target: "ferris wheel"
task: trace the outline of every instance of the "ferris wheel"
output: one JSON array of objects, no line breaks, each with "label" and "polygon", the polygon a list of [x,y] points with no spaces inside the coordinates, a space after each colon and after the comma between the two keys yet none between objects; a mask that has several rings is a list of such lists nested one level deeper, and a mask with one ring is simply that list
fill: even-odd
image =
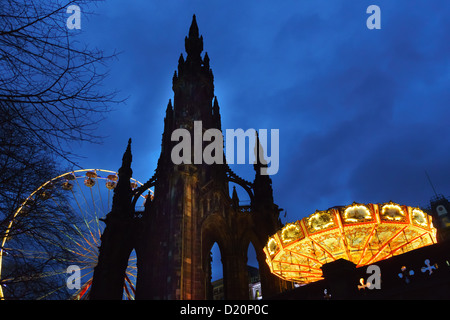
[{"label": "ferris wheel", "polygon": [[[0,299],[88,299],[92,281],[94,268],[97,264],[100,244],[100,238],[105,226],[100,221],[111,209],[113,192],[118,180],[118,172],[100,169],[83,169],[64,173],[42,184],[24,200],[11,219],[1,240],[0,255]],[[134,249],[130,256],[124,282],[123,299],[134,299],[137,269]],[[153,196],[153,191],[149,189],[147,193],[140,196],[136,204],[136,212],[143,211],[146,199]],[[68,278],[75,266],[79,276],[69,285]],[[130,179],[132,190],[141,187],[142,183],[134,179]]]}]

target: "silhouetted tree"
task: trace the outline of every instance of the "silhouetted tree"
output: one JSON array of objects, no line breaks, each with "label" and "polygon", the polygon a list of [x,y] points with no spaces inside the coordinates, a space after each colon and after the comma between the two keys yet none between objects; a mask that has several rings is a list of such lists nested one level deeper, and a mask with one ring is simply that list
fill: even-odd
[{"label": "silhouetted tree", "polygon": [[[81,7],[83,18],[98,0],[65,1],[61,0],[1,0],[0,5],[0,236],[2,240],[14,214],[24,199],[40,185],[62,171],[61,161],[65,160],[76,166],[70,144],[84,141],[100,142],[101,138],[95,131],[115,100],[116,92],[99,90],[107,72],[107,64],[115,55],[106,55],[100,50],[77,41],[82,30],[72,30],[67,27],[67,9],[71,4]],[[35,298],[45,292],[51,292],[57,284],[41,276],[33,279],[31,275],[46,274],[62,259],[69,259],[70,254],[64,246],[67,233],[74,232],[66,222],[71,213],[62,206],[52,207],[51,202],[37,201],[19,215],[8,234],[17,249],[14,258],[9,260],[9,265],[2,269],[2,279],[8,277],[21,285],[15,287],[15,292],[10,294],[16,298]],[[33,246],[44,252],[45,259],[31,263],[25,257],[20,255],[20,248],[29,248]],[[62,204],[64,195],[55,195],[61,198]]]},{"label": "silhouetted tree", "polygon": [[71,5],[75,4],[83,10],[83,16],[87,14],[89,8],[99,0],[64,1],[58,0],[35,1],[25,0],[2,0],[0,4],[0,112],[9,111],[7,120],[14,129],[59,155],[69,160],[71,154],[66,144],[76,141],[99,142],[99,136],[95,133],[98,123],[110,109],[110,105],[114,100],[116,93],[99,91],[99,87],[106,75],[106,63],[115,55],[107,56],[100,50],[79,42],[77,34],[83,31],[69,29],[66,24],[69,15],[66,10]]}]

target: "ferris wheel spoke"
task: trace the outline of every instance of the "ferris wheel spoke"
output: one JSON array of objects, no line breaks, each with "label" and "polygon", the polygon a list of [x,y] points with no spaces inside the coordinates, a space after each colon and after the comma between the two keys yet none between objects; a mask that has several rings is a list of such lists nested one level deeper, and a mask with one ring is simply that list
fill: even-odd
[{"label": "ferris wheel spoke", "polygon": [[[1,240],[0,255],[0,283],[12,298],[34,297],[32,299],[51,299],[63,297],[78,299],[86,298],[92,283],[93,272],[98,260],[98,250],[104,226],[99,222],[111,209],[112,191],[116,185],[117,172],[99,169],[81,169],[65,173],[45,182],[29,195],[14,213]],[[124,298],[133,299],[135,292],[134,286],[137,272],[135,251],[133,249],[125,274]],[[70,265],[77,265],[81,273],[79,277],[81,288],[74,295],[67,287],[67,270]],[[134,179],[130,179],[133,189],[143,184]],[[30,286],[37,290],[46,290],[39,294],[35,291],[24,293]],[[0,299],[5,299],[4,292],[0,286]],[[145,197],[141,195],[139,204],[145,201]],[[36,225],[28,225],[29,221],[37,221]]]},{"label": "ferris wheel spoke", "polygon": [[91,243],[84,234],[80,232],[80,234],[83,238],[86,244],[87,243],[91,248],[95,249],[97,246],[96,238],[92,232],[91,226],[90,225],[86,219],[83,219],[83,221],[85,225],[87,228],[86,232],[88,232],[89,233],[91,237],[89,238],[95,243]]},{"label": "ferris wheel spoke", "polygon": [[[132,300],[134,295],[135,295],[135,289],[134,285],[126,273],[125,277],[124,288],[128,299]],[[131,289],[132,295],[130,292]]]},{"label": "ferris wheel spoke", "polygon": [[[81,215],[84,216],[84,211],[81,207],[80,203],[78,201],[77,197],[76,197],[74,192],[73,189],[71,191],[73,198],[76,203],[78,208]],[[75,213],[75,210],[74,211]]]},{"label": "ferris wheel spoke", "polygon": [[136,267],[129,266],[126,271],[126,274],[132,278],[135,278],[136,273],[137,269]]},{"label": "ferris wheel spoke", "polygon": [[68,287],[66,286],[68,285],[64,284],[60,286],[55,288],[56,289],[52,290],[49,292],[37,298],[36,300],[42,300],[62,290]]},{"label": "ferris wheel spoke", "polygon": [[[88,188],[90,189],[91,198],[93,207],[93,212],[95,217],[97,211],[96,209],[95,200],[94,202],[94,197],[92,189],[92,187]],[[98,182],[96,179],[97,183],[95,184],[98,184]]]},{"label": "ferris wheel spoke", "polygon": [[86,293],[90,288],[92,284],[92,279],[90,279],[71,297],[74,299],[82,299],[85,295]]},{"label": "ferris wheel spoke", "polygon": [[57,276],[61,276],[65,274],[67,274],[65,269],[63,270],[57,270],[42,272],[35,273],[33,274],[29,274],[22,276],[16,277],[13,279],[11,279],[10,283],[23,283],[31,281],[53,277]]},{"label": "ferris wheel spoke", "polygon": [[82,250],[86,250],[86,247],[83,246],[77,242],[75,242],[73,243],[79,247],[75,248],[78,249],[79,250],[72,249],[67,249],[71,251],[70,252],[79,257],[85,257],[89,256],[85,253],[83,253],[79,251],[80,249]]},{"label": "ferris wheel spoke", "polygon": [[[98,251],[96,246],[92,245],[92,243],[86,240],[84,242],[79,242],[75,240],[73,242],[76,246],[76,247],[72,249],[72,252],[77,254],[77,255],[86,257],[90,255],[91,256],[95,257],[98,255]],[[85,245],[83,244],[87,244],[87,246]]]},{"label": "ferris wheel spoke", "polygon": [[[104,204],[102,198],[102,194],[100,189],[100,185],[101,184],[97,183],[97,186],[99,198],[101,206],[102,206],[103,212],[105,212]],[[98,178],[97,179],[98,181]]]},{"label": "ferris wheel spoke", "polygon": [[77,179],[76,182],[78,187],[78,191],[79,190],[81,194],[83,199],[84,199],[86,205],[87,211],[85,212],[84,213],[83,209],[81,213],[84,215],[89,212],[88,209],[89,211],[89,205],[86,197],[82,189],[80,184],[79,183]]}]

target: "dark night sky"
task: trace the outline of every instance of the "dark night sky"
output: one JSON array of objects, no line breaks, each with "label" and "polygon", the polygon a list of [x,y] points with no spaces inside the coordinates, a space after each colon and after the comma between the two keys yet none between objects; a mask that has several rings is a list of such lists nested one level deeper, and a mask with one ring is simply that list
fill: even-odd
[{"label": "dark night sky", "polygon": [[[347,0],[310,1],[300,0],[271,1],[257,0],[200,1],[196,0],[138,1],[108,0],[97,7],[90,8],[94,15],[82,15],[82,29],[78,39],[108,52],[116,50],[122,52],[113,64],[104,88],[118,89],[123,97],[129,97],[125,105],[116,106],[101,125],[99,133],[108,136],[100,146],[84,144],[73,149],[87,158],[80,161],[82,167],[118,170],[128,138],[132,138],[134,179],[144,182],[152,176],[159,156],[165,111],[169,99],[173,98],[172,79],[180,54],[184,52],[184,40],[195,13],[215,78],[215,92],[221,109],[222,129],[280,129],[279,172],[272,177],[275,202],[288,212],[283,222],[291,222],[327,208],[354,202],[381,203],[389,200],[410,206],[427,205],[433,193],[425,174],[426,169],[438,192],[450,195],[450,132],[449,128],[450,76],[450,2],[446,0],[423,1]],[[370,30],[366,27],[367,7],[376,3],[381,9],[381,30]],[[245,179],[253,180],[254,175],[251,166],[236,166],[232,168]]]}]

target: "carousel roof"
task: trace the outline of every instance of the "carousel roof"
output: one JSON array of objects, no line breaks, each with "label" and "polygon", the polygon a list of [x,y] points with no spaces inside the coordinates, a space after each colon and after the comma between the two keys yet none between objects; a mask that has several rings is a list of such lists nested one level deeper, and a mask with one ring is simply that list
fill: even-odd
[{"label": "carousel roof", "polygon": [[420,209],[389,202],[384,204],[360,204],[354,203],[348,206],[331,208],[325,211],[317,211],[313,214],[298,221],[287,224],[275,234],[270,237],[264,249],[266,256],[266,261],[273,273],[281,278],[299,283],[308,283],[323,279],[321,265],[342,258],[353,262],[358,267],[372,264],[378,261],[422,247],[436,243],[436,230],[433,226],[431,217]]}]

